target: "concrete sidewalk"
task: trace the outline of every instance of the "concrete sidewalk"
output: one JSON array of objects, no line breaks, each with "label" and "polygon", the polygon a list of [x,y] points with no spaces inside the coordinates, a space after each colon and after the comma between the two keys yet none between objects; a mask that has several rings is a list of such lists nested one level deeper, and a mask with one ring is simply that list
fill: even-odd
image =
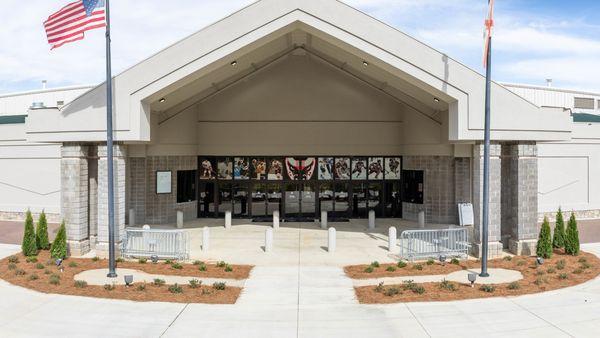
[{"label": "concrete sidewalk", "polygon": [[[0,282],[0,336],[13,337],[41,337],[50,336],[73,337],[262,337],[329,337],[463,337],[469,335],[493,337],[596,337],[600,331],[600,279],[576,287],[539,294],[510,298],[498,298],[452,302],[375,305],[359,305],[354,297],[351,280],[344,276],[341,268],[330,266],[303,266],[301,255],[297,264],[289,266],[258,267],[253,271],[237,304],[227,305],[148,303],[43,294]],[[0,246],[0,252],[4,255],[19,251],[17,246]],[[600,256],[600,244],[582,246]]]}]

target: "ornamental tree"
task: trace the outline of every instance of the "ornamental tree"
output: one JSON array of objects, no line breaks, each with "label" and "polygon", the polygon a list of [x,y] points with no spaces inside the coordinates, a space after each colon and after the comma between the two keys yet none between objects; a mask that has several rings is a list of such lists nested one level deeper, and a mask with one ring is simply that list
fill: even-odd
[{"label": "ornamental tree", "polygon": [[51,257],[56,259],[60,258],[61,259],[66,259],[67,255],[66,230],[64,220],[60,226],[55,239],[51,246],[50,254],[51,252]]},{"label": "ornamental tree", "polygon": [[36,231],[36,242],[38,250],[48,250],[50,247],[48,236],[48,232],[47,221],[46,216],[43,210],[39,218]]},{"label": "ornamental tree", "polygon": [[551,258],[553,250],[552,247],[551,232],[549,222],[546,216],[540,230],[539,238],[538,239],[536,252],[538,257],[547,258]]},{"label": "ornamental tree", "polygon": [[38,250],[37,249],[36,238],[34,228],[34,223],[32,215],[29,209],[26,214],[26,218],[24,226],[24,233],[22,243],[22,251],[25,256],[33,256],[37,255]]},{"label": "ornamental tree", "polygon": [[559,207],[559,209],[556,216],[556,222],[554,230],[553,241],[553,247],[558,249],[560,248],[564,248],[565,246],[565,229],[563,216],[562,211]]},{"label": "ornamental tree", "polygon": [[580,248],[579,235],[577,226],[577,222],[574,214],[572,213],[567,226],[565,240],[565,253],[572,255],[578,255]]}]

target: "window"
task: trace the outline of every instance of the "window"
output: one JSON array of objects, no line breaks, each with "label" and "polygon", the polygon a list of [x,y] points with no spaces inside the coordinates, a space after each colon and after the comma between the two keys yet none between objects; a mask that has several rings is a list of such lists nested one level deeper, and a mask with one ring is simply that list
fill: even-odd
[{"label": "window", "polygon": [[574,108],[579,109],[594,109],[594,99],[592,98],[587,98],[575,97],[574,100]]},{"label": "window", "polygon": [[404,187],[402,199],[403,202],[418,204],[423,204],[423,192],[424,188],[423,185],[424,171],[420,170],[402,170],[402,180]]},{"label": "window", "polygon": [[196,191],[195,187],[196,181],[196,170],[186,170],[182,171],[177,171],[177,203],[183,203],[192,201],[196,200]]}]

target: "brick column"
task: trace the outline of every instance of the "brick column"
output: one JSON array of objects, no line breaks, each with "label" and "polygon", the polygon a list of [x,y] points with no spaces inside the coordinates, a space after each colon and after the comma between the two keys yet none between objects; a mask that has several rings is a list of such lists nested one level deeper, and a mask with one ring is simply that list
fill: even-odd
[{"label": "brick column", "polygon": [[[489,217],[488,240],[488,257],[492,258],[500,256],[502,252],[501,233],[501,162],[500,158],[501,152],[501,146],[498,144],[491,144],[490,148],[489,189]],[[474,221],[473,255],[477,257],[481,257],[482,230],[483,202],[484,144],[476,144],[473,148],[473,195]]]},{"label": "brick column", "polygon": [[537,223],[538,191],[538,172],[537,147],[535,143],[517,143],[503,145],[502,157],[503,175],[503,191],[502,232],[508,239],[508,247],[512,253],[520,255],[535,255],[539,229]]},{"label": "brick column", "polygon": [[61,213],[65,223],[67,235],[67,241],[69,253],[76,256],[82,255],[90,251],[88,216],[88,147],[81,145],[64,143],[61,149]]},{"label": "brick column", "polygon": [[[115,233],[116,252],[119,252],[122,234],[124,233],[126,209],[126,145],[115,144],[113,153],[114,193]],[[98,204],[97,212],[98,216],[98,235],[96,247],[96,252],[99,257],[108,257],[108,200],[107,161],[107,149],[106,145],[100,145],[98,148]]]}]

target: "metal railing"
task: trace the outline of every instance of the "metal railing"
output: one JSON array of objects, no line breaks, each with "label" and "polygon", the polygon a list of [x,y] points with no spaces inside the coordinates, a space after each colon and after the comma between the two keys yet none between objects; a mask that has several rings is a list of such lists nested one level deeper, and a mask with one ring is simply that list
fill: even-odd
[{"label": "metal railing", "polygon": [[183,230],[149,229],[136,229],[130,228],[125,230],[124,237],[122,243],[122,255],[125,257],[150,257],[155,255],[162,259],[170,259],[185,260],[189,259],[190,246],[188,233]]},{"label": "metal railing", "polygon": [[457,257],[466,258],[469,252],[470,246],[467,229],[465,228],[454,228],[450,229],[414,230],[407,230],[402,232],[400,236],[400,244],[401,248],[400,257],[407,260],[412,261],[417,259],[438,258],[441,256],[450,257]]}]

